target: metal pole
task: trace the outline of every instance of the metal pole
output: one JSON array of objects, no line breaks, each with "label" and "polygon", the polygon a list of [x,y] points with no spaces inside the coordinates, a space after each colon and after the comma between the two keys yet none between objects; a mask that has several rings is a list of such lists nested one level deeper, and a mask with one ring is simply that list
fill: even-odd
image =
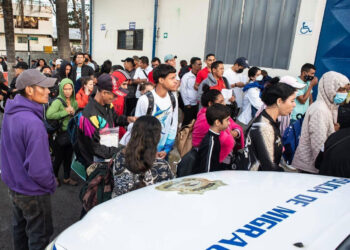
[{"label": "metal pole", "polygon": [[152,58],[154,58],[156,53],[156,47],[157,31],[157,23],[158,7],[158,0],[155,0],[154,5],[154,20],[153,27],[154,25],[153,30],[153,36],[152,53]]},{"label": "metal pole", "polygon": [[30,68],[31,64],[31,60],[30,45],[30,37],[31,36],[27,35],[27,40],[28,54],[28,65]]},{"label": "metal pole", "polygon": [[82,41],[82,47],[83,47],[82,49],[83,53],[86,53],[86,40],[85,29],[86,25],[85,22],[86,24],[85,13],[85,0],[81,0],[82,19],[81,24],[82,22],[82,31],[81,35]]}]

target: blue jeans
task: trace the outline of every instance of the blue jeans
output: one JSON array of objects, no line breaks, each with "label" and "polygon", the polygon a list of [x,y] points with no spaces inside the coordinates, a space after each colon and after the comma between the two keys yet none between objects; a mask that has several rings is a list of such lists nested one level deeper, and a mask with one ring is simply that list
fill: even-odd
[{"label": "blue jeans", "polygon": [[9,194],[13,209],[13,242],[15,250],[42,250],[49,244],[53,229],[51,211],[51,198],[49,194],[34,196],[28,196],[9,190]]}]

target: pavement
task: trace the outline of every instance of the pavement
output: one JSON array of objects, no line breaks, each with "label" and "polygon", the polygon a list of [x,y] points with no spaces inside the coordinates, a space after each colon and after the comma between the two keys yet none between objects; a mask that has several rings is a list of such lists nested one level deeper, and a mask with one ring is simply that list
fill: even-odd
[{"label": "pavement", "polygon": [[[61,186],[57,188],[55,193],[52,196],[52,215],[53,221],[54,231],[53,235],[51,239],[52,240],[63,231],[71,225],[79,220],[82,207],[81,203],[79,199],[79,193],[81,188],[84,182],[72,171],[71,175],[74,180],[78,180],[78,186],[71,186],[62,184]],[[10,201],[8,195],[8,188],[1,179],[0,182],[0,200],[1,198],[0,207],[0,250],[9,250],[13,249],[12,244],[12,224],[11,226],[12,213]],[[61,167],[61,172],[63,172],[63,167]],[[61,175],[60,180],[64,179]]]}]

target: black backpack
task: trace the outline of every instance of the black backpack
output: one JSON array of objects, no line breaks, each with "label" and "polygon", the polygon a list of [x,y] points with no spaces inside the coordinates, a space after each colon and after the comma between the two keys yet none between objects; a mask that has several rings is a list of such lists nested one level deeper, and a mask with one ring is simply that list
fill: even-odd
[{"label": "black backpack", "polygon": [[[146,115],[152,115],[153,110],[154,106],[154,97],[152,92],[147,92],[145,95],[147,96],[149,103]],[[176,100],[174,94],[170,91],[168,92],[171,100],[173,111],[175,110],[176,104]]]},{"label": "black backpack", "polygon": [[[49,135],[50,134],[51,135],[57,132],[61,129],[63,121],[66,118],[64,117],[58,120],[56,119],[47,119],[46,116],[46,112],[48,107],[46,106],[45,105],[44,114],[44,120],[43,120],[47,131]],[[59,97],[55,98],[59,100],[60,100],[64,107],[66,108],[67,106],[66,102],[63,99]]]}]

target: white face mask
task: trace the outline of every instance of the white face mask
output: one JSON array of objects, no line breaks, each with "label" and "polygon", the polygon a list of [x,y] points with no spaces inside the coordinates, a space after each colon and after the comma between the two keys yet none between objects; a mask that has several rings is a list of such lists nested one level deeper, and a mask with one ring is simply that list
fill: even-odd
[{"label": "white face mask", "polygon": [[263,75],[258,75],[260,76],[256,77],[256,81],[262,81],[263,79]]}]

